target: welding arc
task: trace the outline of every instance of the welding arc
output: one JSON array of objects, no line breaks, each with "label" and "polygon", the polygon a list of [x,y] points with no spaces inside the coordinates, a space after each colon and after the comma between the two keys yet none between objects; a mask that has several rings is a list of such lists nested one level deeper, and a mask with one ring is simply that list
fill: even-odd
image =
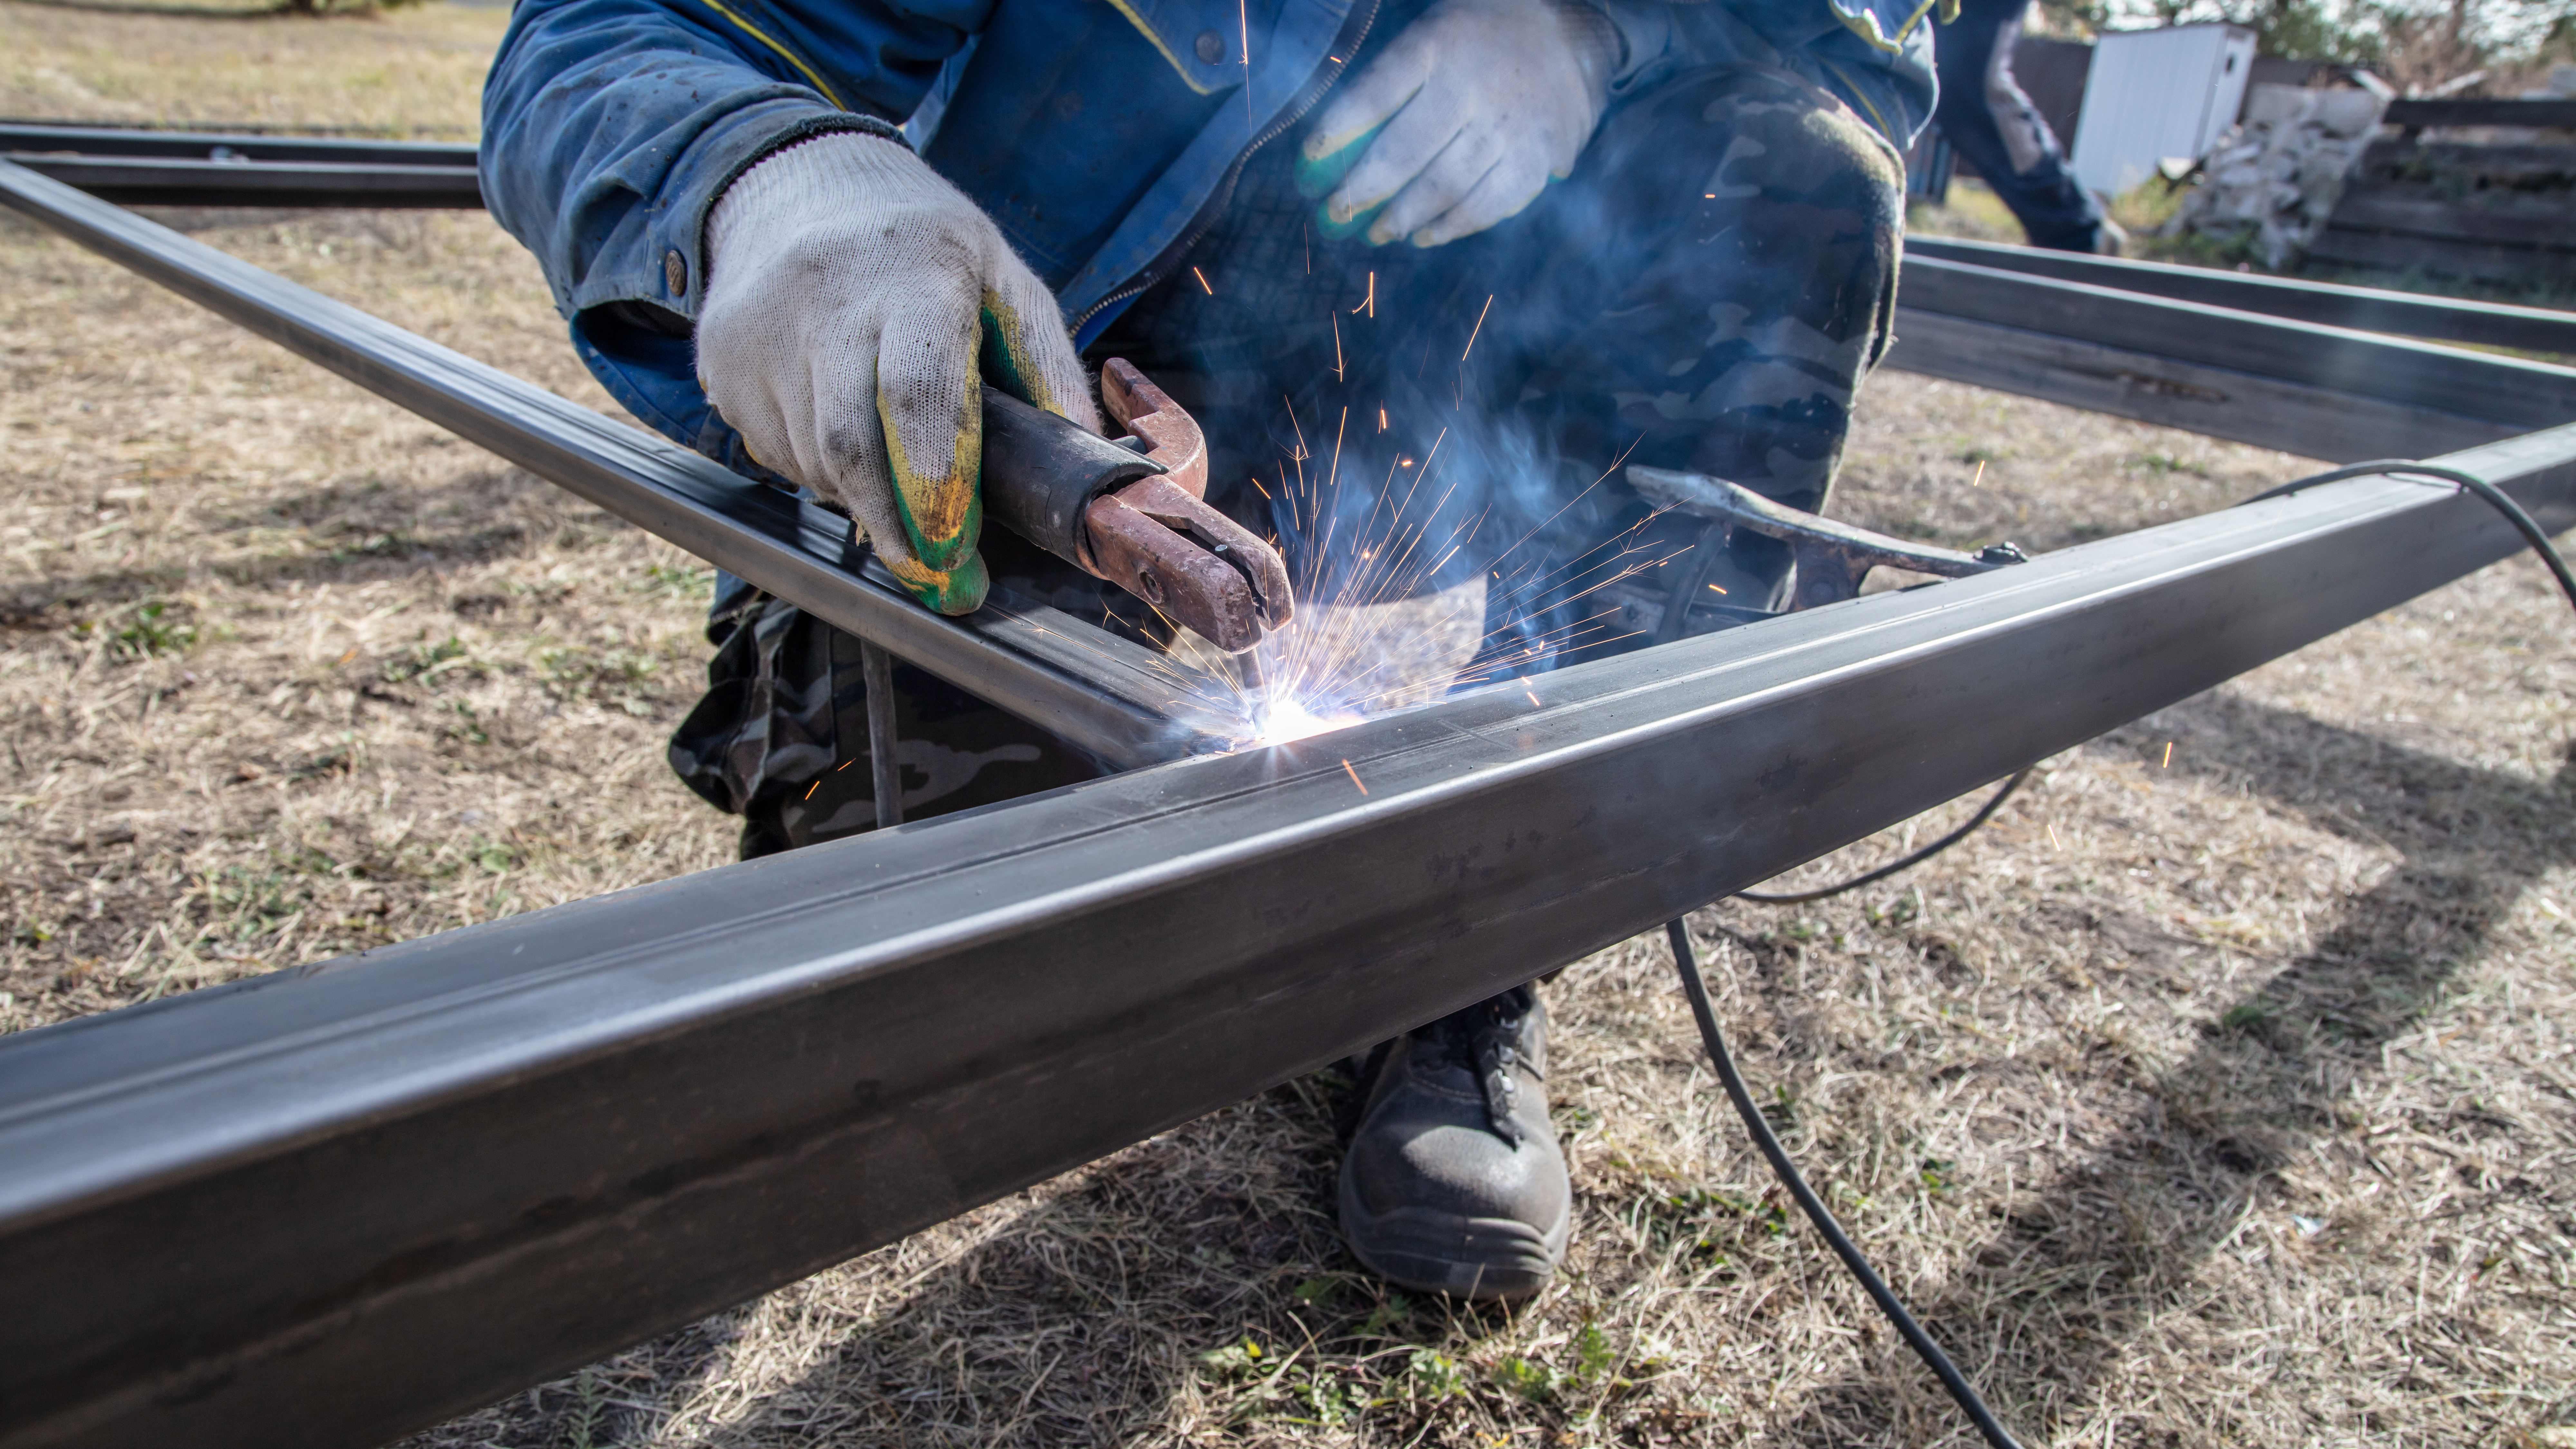
[{"label": "welding arc", "polygon": [[1803,1178],[1751,1096],[1726,1047],[1697,964],[1685,922],[1677,917],[1665,926],[1674,961],[1706,1049],[1727,1094],[1751,1136],[1776,1175],[1841,1260],[1994,1449],[2019,1449],[2018,1443],[1991,1412],[1973,1386],[1898,1299],[1834,1219],[1829,1210]]},{"label": "welding arc", "polygon": [[2035,766],[2026,766],[2012,775],[1965,823],[1933,843],[1905,857],[1829,887],[1793,893],[1738,892],[1731,898],[1765,904],[1796,904],[1841,895],[1910,868],[1946,850],[1982,827],[2024,782]]},{"label": "welding arc", "polygon": [[2547,565],[2572,604],[2576,606],[2576,576],[2537,522],[2518,503],[2491,482],[2460,470],[2407,459],[2376,459],[2349,465],[2273,487],[2240,502],[2239,507],[2283,496],[2326,483],[2367,476],[2394,476],[2412,474],[2453,483],[2488,503],[2509,521]]}]

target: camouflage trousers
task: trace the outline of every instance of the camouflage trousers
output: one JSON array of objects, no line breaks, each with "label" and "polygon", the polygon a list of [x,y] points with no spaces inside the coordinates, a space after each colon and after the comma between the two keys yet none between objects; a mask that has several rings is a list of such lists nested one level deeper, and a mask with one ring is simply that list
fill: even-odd
[{"label": "camouflage trousers", "polygon": [[[1893,146],[1828,93],[1786,70],[1737,65],[1679,74],[1615,103],[1569,179],[1493,230],[1434,250],[1327,239],[1294,182],[1292,137],[1250,158],[1220,219],[1090,350],[1134,360],[1198,416],[1211,441],[1211,501],[1278,533],[1310,595],[1353,587],[1425,594],[1488,578],[1488,673],[1516,673],[1639,644],[1597,624],[1592,587],[1614,574],[1670,570],[1704,536],[1696,520],[1656,515],[1619,477],[1616,464],[1643,463],[1720,475],[1802,509],[1823,509],[1862,378],[1889,345],[1902,222],[1903,165]],[[866,829],[872,813],[855,645],[785,604],[736,589],[719,595],[712,691],[672,740],[673,767],[709,801],[748,816],[746,855]],[[911,670],[898,669],[908,819],[971,807],[1097,774],[1098,764],[1039,731]],[[1119,600],[1039,555],[992,538],[995,578],[1097,619]],[[1701,574],[1742,605],[1764,608],[1788,587],[1786,549],[1748,535]],[[1388,571],[1380,549],[1403,550],[1415,567]]]}]

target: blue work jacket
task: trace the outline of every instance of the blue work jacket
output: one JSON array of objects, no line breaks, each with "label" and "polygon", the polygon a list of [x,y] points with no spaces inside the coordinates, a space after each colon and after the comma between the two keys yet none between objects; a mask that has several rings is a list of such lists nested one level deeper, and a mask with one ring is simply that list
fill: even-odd
[{"label": "blue work jacket", "polygon": [[[1223,206],[1245,156],[1308,115],[1375,24],[1380,0],[569,0],[519,0],[486,87],[480,181],[492,214],[536,254],[584,361],[622,405],[664,434],[753,476],[764,476],[697,386],[689,337],[706,272],[702,230],[715,199],[748,166],[798,139],[841,130],[899,136],[984,209],[1059,299],[1080,343],[1089,343],[1135,297],[1170,271]],[[1623,38],[1614,94],[1635,90],[1680,67],[1737,61],[1785,66],[1832,90],[1903,149],[1935,104],[1928,0],[1713,0],[1675,5],[1599,0]]]}]

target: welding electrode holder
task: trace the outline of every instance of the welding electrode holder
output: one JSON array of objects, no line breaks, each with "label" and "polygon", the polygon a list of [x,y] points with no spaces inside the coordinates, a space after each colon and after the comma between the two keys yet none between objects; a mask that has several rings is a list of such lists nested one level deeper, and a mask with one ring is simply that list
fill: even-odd
[{"label": "welding electrode holder", "polygon": [[1293,616],[1293,593],[1284,561],[1268,543],[1203,501],[1207,463],[1204,437],[1189,415],[1123,359],[1110,359],[1103,371],[1106,411],[1135,436],[1111,441],[988,386],[983,389],[984,429],[982,484],[985,509],[999,523],[1042,549],[1136,595],[1229,654],[1246,651]]},{"label": "welding electrode holder", "polygon": [[1023,539],[1065,561],[1086,568],[1084,513],[1093,500],[1144,478],[1166,474],[1166,467],[1116,442],[987,385],[983,387],[982,495],[987,515]]}]

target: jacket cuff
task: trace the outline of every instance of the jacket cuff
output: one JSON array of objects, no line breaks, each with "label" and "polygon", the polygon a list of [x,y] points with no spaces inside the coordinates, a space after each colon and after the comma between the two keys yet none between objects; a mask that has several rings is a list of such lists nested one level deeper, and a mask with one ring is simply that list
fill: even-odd
[{"label": "jacket cuff", "polygon": [[1672,69],[1673,35],[1669,4],[1659,0],[1584,0],[1587,5],[1607,18],[1620,36],[1621,53],[1609,85],[1609,94],[1615,99],[1656,82]]},{"label": "jacket cuff", "polygon": [[781,98],[750,105],[705,128],[670,167],[639,218],[644,223],[615,265],[593,265],[568,301],[574,314],[611,302],[643,302],[695,322],[706,273],[705,232],[708,216],[726,188],[746,171],[777,152],[822,134],[869,135],[910,150],[898,127],[877,117],[834,109],[817,101]]}]

